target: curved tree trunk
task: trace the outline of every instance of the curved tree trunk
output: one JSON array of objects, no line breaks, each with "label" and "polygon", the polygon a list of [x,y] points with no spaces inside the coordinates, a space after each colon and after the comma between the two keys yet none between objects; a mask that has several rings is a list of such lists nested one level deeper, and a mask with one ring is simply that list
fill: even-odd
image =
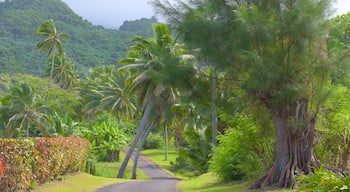
[{"label": "curved tree trunk", "polygon": [[120,168],[118,174],[117,178],[123,178],[125,170],[127,166],[129,160],[142,134],[143,133],[146,126],[147,121],[149,117],[151,109],[153,104],[151,103],[154,103],[150,100],[147,104],[146,107],[145,111],[144,111],[140,125],[133,141],[127,152]]},{"label": "curved tree trunk", "polygon": [[272,117],[275,129],[276,147],[276,154],[274,163],[271,169],[252,186],[251,189],[263,188],[277,183],[279,188],[287,188],[291,187],[295,180],[295,174],[301,173],[308,174],[312,171],[313,166],[320,167],[320,162],[315,159],[314,154],[313,147],[315,132],[315,127],[316,119],[308,114],[308,99],[300,99],[292,104],[283,106],[273,107],[269,107]]},{"label": "curved tree trunk", "polygon": [[152,129],[153,125],[149,125],[151,126],[148,126],[146,130],[145,130],[140,142],[137,150],[134,157],[134,161],[132,171],[132,175],[131,179],[136,179],[137,175],[136,176],[137,166],[138,160],[140,152],[141,151],[146,140],[149,134]]},{"label": "curved tree trunk", "polygon": [[46,101],[46,106],[48,106],[49,94],[50,90],[51,82],[53,78],[53,73],[55,60],[56,50],[56,41],[54,41],[52,47],[53,51],[52,58],[53,56],[52,60],[50,72],[50,76],[48,82],[47,90]]}]

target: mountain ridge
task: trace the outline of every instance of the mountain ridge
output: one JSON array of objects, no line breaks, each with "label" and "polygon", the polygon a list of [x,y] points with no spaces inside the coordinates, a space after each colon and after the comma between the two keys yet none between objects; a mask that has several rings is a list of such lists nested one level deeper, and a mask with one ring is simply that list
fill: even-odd
[{"label": "mountain ridge", "polygon": [[[53,19],[59,33],[65,32],[69,34],[70,39],[62,41],[66,56],[75,63],[77,71],[84,72],[90,67],[113,64],[118,66],[118,60],[124,57],[130,44],[130,39],[136,35],[150,36],[152,34],[151,23],[158,22],[153,18],[126,22],[128,25],[133,24],[139,25],[139,29],[131,31],[127,30],[107,29],[102,26],[96,26],[75,13],[68,5],[60,0],[6,0],[0,3],[0,41],[0,68],[2,73],[27,73],[35,75],[43,75],[47,61],[45,55],[38,53],[35,49],[35,44],[41,39],[33,36],[38,26],[44,21],[48,19]],[[123,28],[131,29],[126,27]]]}]

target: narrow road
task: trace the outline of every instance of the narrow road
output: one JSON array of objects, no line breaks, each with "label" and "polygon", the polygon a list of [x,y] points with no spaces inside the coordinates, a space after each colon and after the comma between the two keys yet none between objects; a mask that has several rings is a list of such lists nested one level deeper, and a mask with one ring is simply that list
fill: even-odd
[{"label": "narrow road", "polygon": [[176,183],[181,181],[168,173],[162,170],[159,166],[154,163],[147,157],[141,154],[138,161],[138,167],[147,175],[153,179],[147,180],[137,181],[137,180],[124,183],[120,183],[112,185],[107,186],[99,189],[95,192],[161,192],[181,192],[176,187]]}]

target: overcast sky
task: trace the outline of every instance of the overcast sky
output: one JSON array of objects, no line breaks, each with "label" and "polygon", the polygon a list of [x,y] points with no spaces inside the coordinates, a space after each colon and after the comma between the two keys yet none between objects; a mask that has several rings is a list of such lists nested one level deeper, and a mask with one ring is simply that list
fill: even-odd
[{"label": "overcast sky", "polygon": [[[96,25],[102,25],[108,28],[118,28],[126,20],[134,20],[139,19],[143,17],[149,18],[155,15],[153,8],[148,3],[153,0],[61,0],[64,2],[76,13],[91,22]],[[350,0],[332,0],[336,1],[335,6],[338,14],[347,13],[350,9]],[[0,0],[1,3],[5,0]]]},{"label": "overcast sky", "polygon": [[[155,15],[153,8],[151,7],[149,3],[152,0],[61,0],[68,4],[72,8],[74,12],[96,25],[102,25],[108,28],[118,28],[126,20],[132,20],[139,19],[143,17],[149,18]],[[339,14],[347,13],[350,9],[350,0],[338,0],[338,4],[335,4]]]},{"label": "overcast sky", "polygon": [[118,28],[126,20],[134,20],[139,19],[143,17],[150,18],[155,15],[153,9],[149,4],[149,0],[61,0],[64,2],[76,13],[94,24],[98,25],[102,25],[108,28]]}]

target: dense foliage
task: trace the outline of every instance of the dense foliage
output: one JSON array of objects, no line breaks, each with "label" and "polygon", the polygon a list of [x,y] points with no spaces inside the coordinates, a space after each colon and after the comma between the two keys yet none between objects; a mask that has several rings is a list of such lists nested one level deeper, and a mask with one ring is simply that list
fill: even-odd
[{"label": "dense foliage", "polygon": [[321,169],[316,169],[313,175],[307,176],[304,175],[299,177],[297,180],[297,187],[298,187],[297,191],[308,191],[327,192],[340,192],[349,191],[350,189],[350,179],[349,175],[348,177],[342,175],[338,175],[333,172],[329,170],[327,170],[323,167],[319,168]]},{"label": "dense foliage", "polygon": [[82,128],[81,131],[85,138],[89,140],[91,144],[91,158],[92,158],[98,161],[106,161],[108,162],[119,161],[120,156],[120,152],[122,148],[126,146],[130,139],[132,133],[135,126],[131,123],[127,122],[119,121],[107,114],[102,114],[95,119],[95,123],[88,127]]},{"label": "dense foliage", "polygon": [[68,173],[76,172],[84,169],[89,152],[89,143],[86,139],[74,138],[46,138],[24,139],[0,139],[0,160],[5,163],[6,168],[4,177],[0,179],[0,191],[25,191],[34,186],[54,179],[61,178],[63,174]]},{"label": "dense foliage", "polygon": [[239,115],[232,116],[230,128],[226,133],[218,138],[220,145],[214,149],[214,155],[210,164],[210,169],[223,180],[227,181],[256,178],[269,168],[272,158],[273,148],[271,147],[273,144],[273,137],[269,134],[261,133],[258,128],[254,123],[253,117],[245,116],[247,115]]},{"label": "dense foliage", "polygon": [[[346,189],[348,179],[317,168],[323,163],[336,172],[347,171],[350,151],[349,115],[349,13],[329,20],[325,15],[330,1],[279,1],[275,0],[257,1],[228,1],[192,0],[189,5],[181,4],[174,6],[156,0],[154,5],[166,15],[178,34],[173,38],[174,31],[167,24],[153,24],[153,33],[149,26],[156,22],[155,18],[124,22],[118,30],[107,30],[100,26],[94,26],[76,15],[63,3],[57,0],[11,0],[0,4],[0,38],[3,42],[0,46],[0,65],[5,72],[15,71],[44,75],[50,79],[43,79],[21,74],[0,74],[0,137],[76,136],[85,137],[92,143],[90,158],[102,161],[118,160],[119,151],[134,137],[118,175],[122,176],[131,153],[138,147],[134,160],[135,171],[139,152],[143,148],[168,147],[168,142],[173,139],[178,152],[178,158],[173,164],[175,169],[191,177],[213,170],[222,180],[255,179],[267,172],[252,188],[259,188],[276,184],[280,187],[291,187],[298,175],[315,173],[310,177],[303,176],[299,181],[307,188],[322,189]],[[64,47],[57,47],[57,56],[51,43],[36,48],[44,51],[45,55],[34,54],[35,45],[44,45],[46,39],[37,39],[31,35],[35,32],[40,33],[54,21],[46,18],[53,18],[58,31],[69,33],[70,39],[59,39]],[[131,39],[132,44],[124,58],[131,35],[137,35]],[[214,127],[213,118],[218,120],[217,132]],[[58,37],[50,33],[44,34],[50,37]],[[214,141],[217,133],[218,147]],[[32,152],[22,156],[33,156]],[[119,62],[125,66],[115,66]],[[136,179],[134,170],[131,176]],[[18,19],[18,15],[22,17],[24,21]]]}]

